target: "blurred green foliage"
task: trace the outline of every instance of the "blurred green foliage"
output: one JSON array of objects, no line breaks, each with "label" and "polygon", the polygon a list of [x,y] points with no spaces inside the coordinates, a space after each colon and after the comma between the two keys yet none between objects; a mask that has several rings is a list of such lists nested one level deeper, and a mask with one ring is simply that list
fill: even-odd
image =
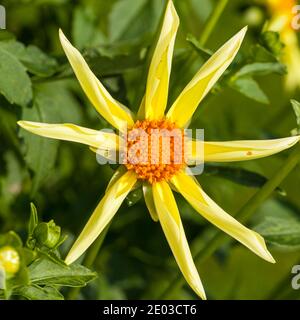
[{"label": "blurred green foliage", "polygon": [[[21,119],[52,123],[69,122],[97,129],[109,126],[94,110],[82,92],[58,41],[58,28],[62,29],[76,47],[81,50],[92,69],[115,98],[137,111],[144,90],[150,49],[153,42],[164,5],[163,0],[3,0],[7,15],[7,30],[0,30],[0,234],[14,229],[25,242],[30,200],[37,205],[41,221],[55,220],[69,238],[62,244],[61,251],[65,254],[101,197],[113,172],[111,167],[97,164],[94,154],[85,146],[45,139],[18,129],[16,122]],[[198,109],[192,124],[193,128],[205,128],[205,140],[227,140],[258,139],[288,136],[297,123],[290,99],[300,99],[299,92],[288,94],[284,91],[283,79],[286,69],[277,56],[282,47],[276,34],[261,34],[263,24],[268,15],[263,6],[253,7],[254,1],[231,0],[204,49],[198,41],[206,20],[218,0],[174,0],[181,22],[176,44],[171,81],[170,104],[205,60],[232,35],[249,22],[249,10],[255,9],[261,19],[250,23],[250,29],[239,55],[229,70]],[[300,262],[300,196],[300,171],[298,167],[285,181],[278,192],[258,210],[250,225],[265,237],[278,263],[274,266],[262,261],[235,242],[220,248],[205,264],[197,266],[210,299],[256,299],[299,298],[300,294],[290,287],[292,266]],[[93,267],[99,276],[82,290],[80,298],[87,299],[151,298],[168,284],[177,268],[159,225],[152,222],[138,190],[128,197],[115,218]],[[208,167],[199,179],[208,194],[229,213],[234,214],[285,161],[288,151],[269,158],[222,167]],[[20,286],[18,294],[28,298],[63,298],[56,286],[65,284],[64,280],[43,283],[43,275],[47,270],[56,271],[49,260],[37,261],[30,265],[32,286]],[[212,228],[178,195],[178,203],[188,238],[196,246],[205,246]],[[173,294],[175,298],[196,298],[187,287]],[[62,294],[68,294],[67,289],[61,289]],[[299,109],[296,113],[299,123]]]}]

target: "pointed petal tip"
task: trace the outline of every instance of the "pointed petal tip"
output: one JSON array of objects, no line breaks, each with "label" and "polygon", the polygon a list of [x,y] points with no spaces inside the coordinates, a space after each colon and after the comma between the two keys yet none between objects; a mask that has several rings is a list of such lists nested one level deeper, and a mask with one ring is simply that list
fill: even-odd
[{"label": "pointed petal tip", "polygon": [[18,125],[22,128],[28,130],[29,127],[34,125],[34,122],[21,120],[19,121],[17,121],[17,125]]},{"label": "pointed petal tip", "polygon": [[203,290],[199,290],[199,288],[196,292],[199,297],[203,300],[207,300],[206,294],[203,288],[201,289]]},{"label": "pointed petal tip", "polygon": [[24,125],[24,122],[26,121],[19,120],[21,121],[17,121],[17,124],[21,127],[25,126]]},{"label": "pointed petal tip", "polygon": [[68,265],[72,264],[75,260],[71,257],[70,256],[68,253],[67,258],[66,256],[64,263],[65,261],[66,265]]},{"label": "pointed petal tip", "polygon": [[30,130],[39,128],[44,125],[47,125],[47,123],[42,123],[33,121],[29,121],[21,120],[16,123],[21,127],[26,130]]},{"label": "pointed petal tip", "polygon": [[64,37],[65,39],[65,36],[61,28],[59,28],[59,35],[60,37]]},{"label": "pointed petal tip", "polygon": [[276,261],[273,257],[269,251],[267,251],[265,256],[264,259],[268,262],[274,264],[276,263]]},{"label": "pointed petal tip", "polygon": [[62,30],[63,29],[59,29],[59,37],[61,44],[63,47],[63,48],[67,45],[71,45],[73,47],[68,39]]},{"label": "pointed petal tip", "polygon": [[241,46],[247,31],[248,27],[246,26],[236,33],[209,59],[206,62],[199,70],[177,98],[167,113],[166,117],[181,127],[186,127],[188,123],[191,119],[197,107],[230,65],[236,56]]},{"label": "pointed petal tip", "polygon": [[59,28],[59,33],[58,31],[60,40],[61,42],[65,37],[65,36],[61,28]]},{"label": "pointed petal tip", "polygon": [[261,235],[254,231],[252,231],[255,237],[258,242],[257,243],[256,250],[251,249],[257,254],[257,255],[266,261],[270,263],[275,264],[276,262],[272,255],[267,248],[265,240]]},{"label": "pointed petal tip", "polygon": [[246,34],[248,30],[248,26],[243,27],[239,32],[238,32],[236,36],[241,39],[239,40],[242,41],[243,41]]},{"label": "pointed petal tip", "polygon": [[297,135],[295,136],[294,137],[296,143],[300,141],[300,135]]},{"label": "pointed petal tip", "polygon": [[172,0],[169,0],[168,7],[167,5],[167,10],[171,9],[170,10],[172,11],[173,17],[174,18],[176,22],[176,24],[177,28],[180,22],[179,16],[178,15],[176,9]]}]

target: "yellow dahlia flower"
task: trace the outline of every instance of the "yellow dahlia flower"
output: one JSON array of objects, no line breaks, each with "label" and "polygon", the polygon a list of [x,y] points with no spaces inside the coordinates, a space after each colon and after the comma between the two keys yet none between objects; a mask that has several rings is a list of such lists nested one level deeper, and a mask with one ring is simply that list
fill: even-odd
[{"label": "yellow dahlia flower", "polygon": [[284,43],[285,47],[283,51],[283,62],[287,65],[288,71],[286,78],[286,86],[287,90],[291,91],[299,87],[300,87],[300,53],[298,39],[297,34],[297,30],[293,29],[292,22],[296,15],[295,11],[293,9],[297,4],[297,0],[267,0],[267,4],[269,8],[271,15],[271,19],[266,28],[270,31],[278,32],[280,34],[281,40]]},{"label": "yellow dahlia flower", "polygon": [[[194,177],[187,174],[186,164],[182,162],[175,163],[174,158],[179,151],[171,151],[171,162],[167,164],[161,162],[161,154],[169,150],[157,148],[159,162],[155,164],[148,162],[147,157],[143,163],[139,162],[127,163],[119,168],[111,180],[103,197],[65,259],[68,265],[80,257],[96,239],[115,215],[125,198],[138,182],[143,184],[145,201],[153,220],[159,221],[179,267],[187,282],[200,298],[206,299],[204,290],[190,251],[172,189],[179,193],[206,219],[240,242],[262,258],[270,262],[275,262],[266,247],[264,239],[258,234],[242,225],[217,205],[203,190]],[[179,23],[179,19],[172,1],[168,1],[161,32],[153,56],[148,76],[145,96],[138,113],[138,121],[131,112],[112,97],[93,73],[78,50],[72,46],[61,30],[59,34],[61,43],[82,88],[98,112],[119,131],[124,133],[128,129],[128,135],[137,129],[143,129],[151,135],[151,129],[179,130],[179,137],[189,122],[197,107],[234,59],[241,45],[246,32],[245,27],[220,48],[200,69],[178,97],[169,110],[165,113],[168,97],[168,90],[174,44]],[[190,141],[193,150],[189,155],[191,163],[203,157],[195,152],[197,145],[201,145],[204,149],[204,161],[215,162],[239,161],[259,158],[271,155],[293,146],[299,141],[299,136],[273,140],[213,142]],[[24,121],[18,121],[21,127],[31,132],[45,137],[78,142],[87,145],[98,152],[120,149],[116,134],[89,129],[70,124],[49,124]],[[141,151],[147,151],[149,143],[142,143]],[[127,146],[137,141],[126,141]],[[174,138],[171,145],[176,144]]]}]

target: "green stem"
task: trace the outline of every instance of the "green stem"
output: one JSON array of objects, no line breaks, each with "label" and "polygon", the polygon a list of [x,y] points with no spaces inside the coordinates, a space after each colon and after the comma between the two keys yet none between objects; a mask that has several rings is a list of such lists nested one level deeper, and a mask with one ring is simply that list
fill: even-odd
[{"label": "green stem", "polygon": [[[87,252],[82,264],[83,265],[88,268],[92,267],[97,256],[102,246],[104,240],[109,229],[110,225],[110,224],[106,226],[106,227],[102,232],[97,239],[92,245]],[[67,299],[70,300],[76,300],[80,292],[81,288],[82,287],[74,287],[68,292]]]},{"label": "green stem", "polygon": [[229,0],[218,0],[218,3],[211,14],[199,39],[199,43],[203,46],[206,44],[216,25],[224,10],[227,5]]},{"label": "green stem", "polygon": [[[285,163],[263,187],[258,191],[254,195],[239,211],[235,217],[240,221],[244,223],[248,221],[251,217],[263,203],[273,192],[282,182],[297,165],[300,160],[300,145],[298,144],[291,153]],[[219,230],[214,233],[214,235],[208,244],[202,249],[202,248],[198,251],[193,253],[195,264],[198,265],[203,262],[208,258],[222,245],[230,239],[226,234]],[[168,299],[175,292],[182,287],[185,282],[183,278],[178,271],[175,278],[169,285],[159,297],[159,299]],[[193,243],[197,243],[200,238],[196,238]]]}]

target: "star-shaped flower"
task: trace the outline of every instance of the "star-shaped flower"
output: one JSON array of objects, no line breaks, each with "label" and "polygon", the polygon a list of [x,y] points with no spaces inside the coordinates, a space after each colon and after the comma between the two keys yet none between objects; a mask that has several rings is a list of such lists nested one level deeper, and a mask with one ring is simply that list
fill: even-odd
[{"label": "star-shaped flower", "polygon": [[[160,146],[156,150],[159,162],[151,163],[148,154],[143,161],[130,161],[121,166],[111,180],[103,197],[67,256],[65,263],[70,264],[81,256],[96,239],[115,215],[125,198],[138,182],[142,182],[146,205],[154,221],[159,221],[182,274],[191,287],[202,299],[206,298],[204,290],[190,251],[172,189],[181,194],[199,214],[247,247],[262,258],[270,262],[275,262],[266,247],[264,239],[257,233],[245,227],[219,207],[203,190],[194,177],[188,174],[187,164],[182,161],[176,162],[175,158],[183,159],[184,150],[178,151],[176,138],[182,141],[183,129],[187,126],[197,107],[234,59],[241,45],[246,32],[245,27],[220,48],[200,69],[178,97],[166,114],[167,98],[173,51],[179,20],[172,1],[170,0],[167,6],[161,31],[153,56],[147,80],[146,92],[138,114],[138,119],[125,107],[113,98],[93,73],[78,50],[72,46],[60,30],[60,40],[71,65],[86,95],[99,113],[120,132],[126,135],[125,143],[129,150],[136,143],[140,143],[139,155],[149,150],[154,132],[164,130],[171,131],[177,128],[177,134],[172,137],[169,152],[171,156],[169,163],[162,163],[162,156],[167,150]],[[202,159],[206,162],[219,162],[250,160],[271,155],[291,147],[299,141],[299,136],[272,140],[213,142],[189,141],[192,150],[189,154],[189,163]],[[31,132],[45,137],[83,143],[102,155],[108,151],[121,150],[117,134],[88,129],[71,124],[48,124],[25,121],[18,121],[21,127]],[[143,129],[151,140],[127,139],[134,131]],[[204,148],[204,155],[196,152],[198,144]],[[129,153],[125,153],[125,158],[130,158]]]}]

